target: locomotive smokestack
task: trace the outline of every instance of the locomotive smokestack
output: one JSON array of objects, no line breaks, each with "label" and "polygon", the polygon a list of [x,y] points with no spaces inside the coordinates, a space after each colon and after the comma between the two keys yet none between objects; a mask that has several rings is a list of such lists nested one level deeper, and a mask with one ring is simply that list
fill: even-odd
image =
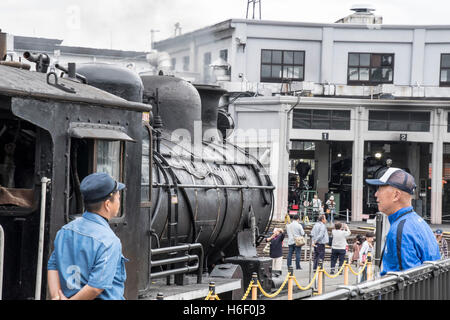
[{"label": "locomotive smokestack", "polygon": [[[201,102],[202,131],[204,140],[218,139],[219,138],[217,122],[218,118],[219,104],[220,99],[227,91],[218,86],[212,85],[195,85],[195,87],[200,94]],[[218,140],[221,141],[222,139]]]},{"label": "locomotive smokestack", "polygon": [[68,63],[68,76],[71,78],[76,78],[76,64],[74,63]]}]

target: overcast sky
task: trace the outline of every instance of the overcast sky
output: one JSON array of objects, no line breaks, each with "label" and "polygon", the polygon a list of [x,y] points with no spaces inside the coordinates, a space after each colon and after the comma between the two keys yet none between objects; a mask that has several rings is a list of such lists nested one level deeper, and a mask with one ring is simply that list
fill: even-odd
[{"label": "overcast sky", "polygon": [[[248,0],[80,0],[0,0],[0,28],[5,32],[18,35],[63,39],[63,45],[70,45],[101,48],[145,51],[150,49],[150,29],[160,30],[154,34],[156,41],[173,36],[175,23],[179,22],[183,33],[188,32],[232,18],[245,18]],[[383,16],[383,24],[449,24],[450,2],[449,0],[335,0],[261,0],[262,8],[262,19],[284,21],[331,23],[351,13],[350,9],[353,4],[369,3],[376,9],[375,14]]]}]

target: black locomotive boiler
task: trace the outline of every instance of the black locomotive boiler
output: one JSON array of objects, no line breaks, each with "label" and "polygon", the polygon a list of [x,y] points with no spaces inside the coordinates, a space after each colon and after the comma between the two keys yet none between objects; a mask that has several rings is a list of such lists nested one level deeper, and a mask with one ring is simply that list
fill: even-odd
[{"label": "black locomotive boiler", "polygon": [[223,138],[224,131],[217,130],[218,98],[225,92],[214,86],[195,86],[181,79],[165,76],[139,76],[127,69],[109,65],[90,64],[70,68],[63,78],[53,72],[44,74],[0,66],[0,224],[4,237],[4,255],[0,259],[3,281],[2,295],[4,299],[38,299],[46,297],[46,265],[56,233],[66,223],[82,214],[84,209],[79,187],[80,181],[91,172],[104,171],[128,185],[122,196],[122,208],[119,216],[109,223],[122,242],[124,255],[128,258],[125,297],[129,299],[155,299],[157,292],[176,292],[180,294],[165,294],[168,298],[197,299],[207,290],[209,279],[214,278],[219,283],[233,283],[225,290],[239,292],[249,283],[252,272],[257,271],[264,288],[270,289],[270,259],[256,256],[256,247],[262,240],[272,218],[274,188],[265,170],[257,160]]}]

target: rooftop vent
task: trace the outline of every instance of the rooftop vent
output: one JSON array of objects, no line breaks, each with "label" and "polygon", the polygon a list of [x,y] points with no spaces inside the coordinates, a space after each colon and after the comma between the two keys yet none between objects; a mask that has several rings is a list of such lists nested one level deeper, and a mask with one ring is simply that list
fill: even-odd
[{"label": "rooftop vent", "polygon": [[376,9],[372,5],[368,4],[356,4],[351,7],[351,11],[356,11],[352,14],[343,18],[342,18],[335,22],[336,23],[360,24],[382,24],[382,17],[374,15],[373,12]]}]

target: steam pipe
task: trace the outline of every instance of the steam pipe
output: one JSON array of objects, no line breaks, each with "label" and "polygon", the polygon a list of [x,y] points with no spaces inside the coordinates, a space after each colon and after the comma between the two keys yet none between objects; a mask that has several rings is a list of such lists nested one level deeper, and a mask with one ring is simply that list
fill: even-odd
[{"label": "steam pipe", "polygon": [[35,53],[30,53],[29,51],[25,51],[27,52],[24,52],[23,57],[27,59],[28,61],[36,63],[36,71],[39,72],[43,73],[47,73],[48,68],[50,63],[50,59],[48,55],[44,53],[37,54]]},{"label": "steam pipe", "polygon": [[64,67],[59,64],[55,64],[55,68],[59,69],[60,70],[69,75],[69,77],[74,78],[74,77],[80,80],[82,83],[87,84],[88,84],[87,78],[77,73],[76,72],[75,68],[75,64],[71,63],[68,64],[69,69],[64,68]]}]

